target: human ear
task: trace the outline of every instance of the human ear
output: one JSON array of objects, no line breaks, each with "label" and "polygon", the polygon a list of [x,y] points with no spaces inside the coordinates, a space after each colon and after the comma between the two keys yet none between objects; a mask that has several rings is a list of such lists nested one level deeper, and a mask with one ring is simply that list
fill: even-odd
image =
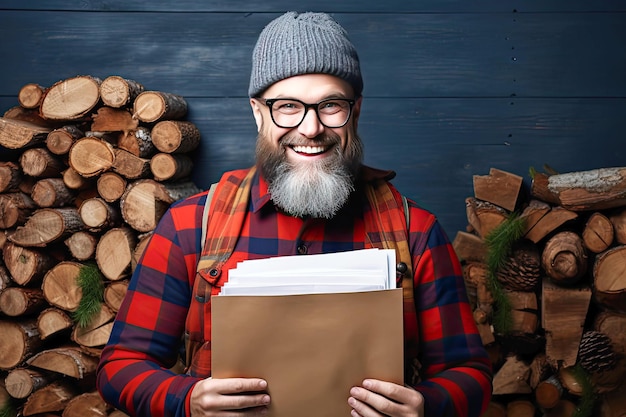
[{"label": "human ear", "polygon": [[261,108],[257,99],[251,98],[250,103],[257,127],[257,132],[261,131],[262,122],[263,118]]}]

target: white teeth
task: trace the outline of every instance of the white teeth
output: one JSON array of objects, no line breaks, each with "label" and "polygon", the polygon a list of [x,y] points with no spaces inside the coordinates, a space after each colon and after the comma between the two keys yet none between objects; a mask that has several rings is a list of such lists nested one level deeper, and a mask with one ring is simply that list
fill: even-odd
[{"label": "white teeth", "polygon": [[299,153],[312,154],[316,154],[321,153],[325,151],[325,148],[321,146],[293,146],[294,151],[298,152]]}]

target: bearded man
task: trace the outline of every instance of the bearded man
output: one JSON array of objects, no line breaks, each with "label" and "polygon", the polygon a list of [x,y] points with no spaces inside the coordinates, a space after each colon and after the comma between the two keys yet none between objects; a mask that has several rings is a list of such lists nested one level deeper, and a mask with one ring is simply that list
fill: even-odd
[{"label": "bearded man", "polygon": [[[228,271],[241,260],[347,251],[375,247],[391,240],[405,249],[404,262],[398,263],[398,286],[407,278],[413,287],[413,299],[404,305],[405,381],[403,385],[370,378],[344,392],[352,417],[387,416],[481,416],[490,400],[492,371],[472,317],[458,261],[449,241],[434,215],[404,197],[388,182],[395,174],[363,166],[363,146],[357,134],[363,86],[358,55],[345,30],[329,14],[289,12],[270,22],[261,33],[254,50],[248,95],[258,131],[255,167],[225,173],[213,192],[204,192],[174,204],[161,219],[135,270],[108,343],[101,355],[97,384],[103,399],[132,416],[247,416],[266,415],[271,400],[267,381],[260,378],[211,378],[211,297],[217,295],[228,278]],[[176,375],[168,369],[176,363],[183,334],[186,340],[186,373]],[[209,200],[208,218],[202,217]],[[308,387],[293,387],[300,392]]]}]

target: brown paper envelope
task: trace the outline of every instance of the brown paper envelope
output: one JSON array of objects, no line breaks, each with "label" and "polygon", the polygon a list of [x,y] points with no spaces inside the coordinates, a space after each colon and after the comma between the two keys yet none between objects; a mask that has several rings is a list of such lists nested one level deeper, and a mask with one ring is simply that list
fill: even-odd
[{"label": "brown paper envelope", "polygon": [[402,289],[382,290],[384,291],[278,296],[220,296],[212,298],[212,375],[216,378],[239,377],[259,377],[268,380],[268,391],[271,397],[270,415],[274,417],[329,417],[350,416],[350,408],[347,403],[350,387],[361,384],[363,378],[375,378],[403,384],[403,332]]}]

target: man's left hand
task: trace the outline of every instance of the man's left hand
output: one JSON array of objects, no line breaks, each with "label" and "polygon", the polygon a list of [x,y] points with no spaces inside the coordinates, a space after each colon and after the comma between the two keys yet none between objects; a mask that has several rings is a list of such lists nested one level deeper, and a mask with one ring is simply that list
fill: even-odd
[{"label": "man's left hand", "polygon": [[419,392],[411,388],[389,382],[372,379],[367,379],[363,381],[362,386],[358,386],[351,388],[348,403],[352,409],[351,413],[352,417],[378,417],[382,416],[399,417],[422,417],[424,413],[424,398]]}]

